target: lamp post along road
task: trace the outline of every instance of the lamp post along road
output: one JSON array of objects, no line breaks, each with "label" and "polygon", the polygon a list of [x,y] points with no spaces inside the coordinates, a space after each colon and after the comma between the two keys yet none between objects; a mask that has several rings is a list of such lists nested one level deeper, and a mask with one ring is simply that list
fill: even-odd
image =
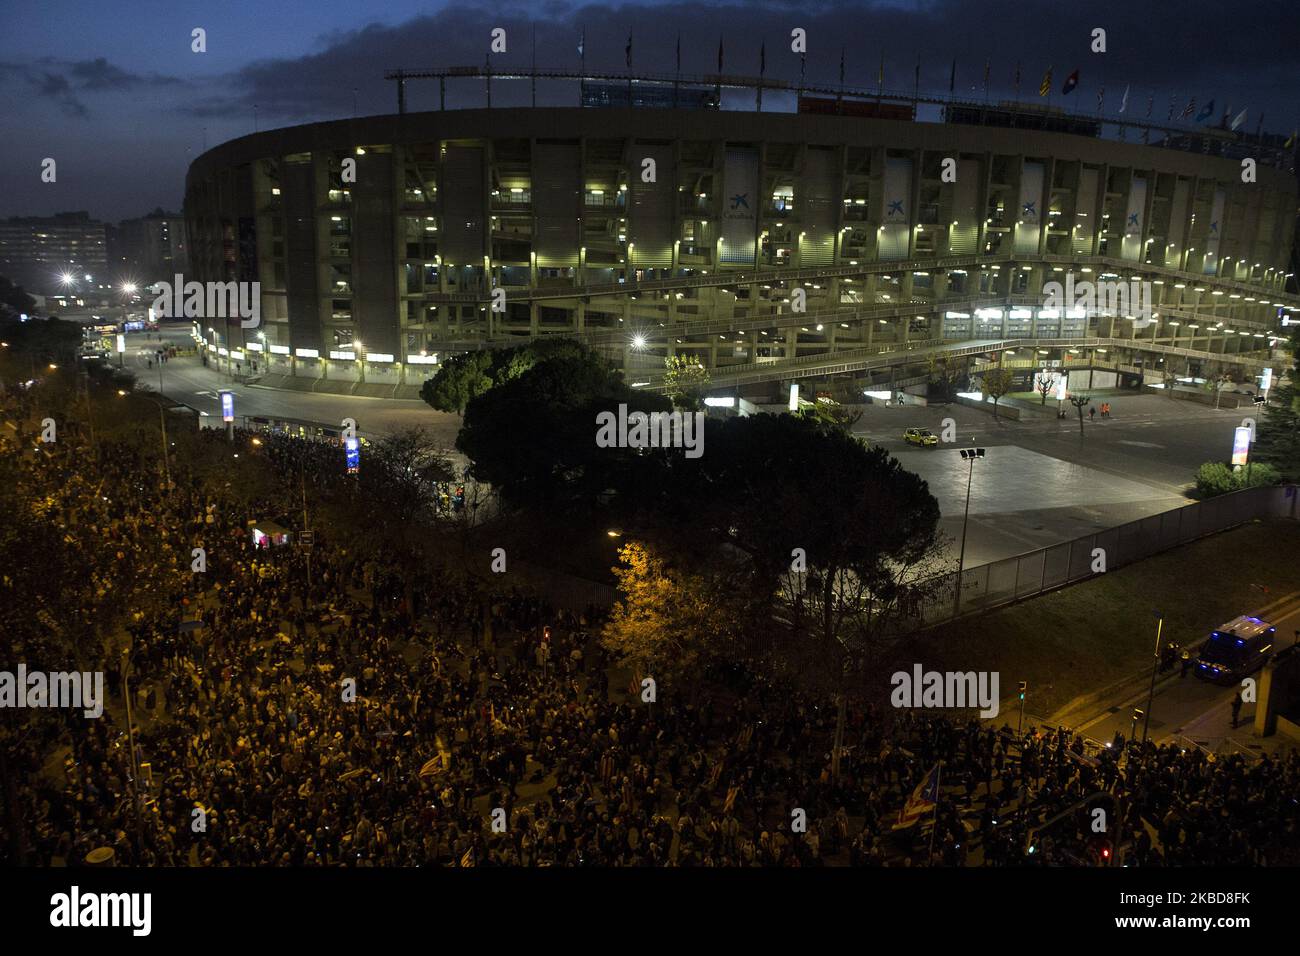
[{"label": "lamp post along road", "polygon": [[975,460],[986,456],[984,448],[969,448],[960,450],[961,458],[969,462],[968,482],[963,520],[962,537],[959,558],[959,565],[956,581],[953,612],[955,616],[960,612],[960,608],[964,562],[971,489],[973,480],[973,468]]},{"label": "lamp post along road", "polygon": [[1159,611],[1155,612],[1158,622],[1154,657],[1147,705],[1144,717],[1143,744],[1147,741],[1149,728],[1151,707],[1153,703],[1154,692],[1160,658],[1161,641],[1163,622],[1163,616]]}]

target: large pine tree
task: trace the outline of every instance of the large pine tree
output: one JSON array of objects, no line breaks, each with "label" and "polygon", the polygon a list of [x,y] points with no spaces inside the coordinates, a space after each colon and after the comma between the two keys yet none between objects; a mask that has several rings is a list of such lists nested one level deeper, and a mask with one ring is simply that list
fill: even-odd
[{"label": "large pine tree", "polygon": [[1280,385],[1272,389],[1262,420],[1259,425],[1253,454],[1256,461],[1270,464],[1277,468],[1283,477],[1290,480],[1300,479],[1300,391],[1296,385],[1300,378],[1300,370],[1295,361],[1300,348],[1300,330],[1293,329],[1291,334],[1292,368],[1286,385]]}]

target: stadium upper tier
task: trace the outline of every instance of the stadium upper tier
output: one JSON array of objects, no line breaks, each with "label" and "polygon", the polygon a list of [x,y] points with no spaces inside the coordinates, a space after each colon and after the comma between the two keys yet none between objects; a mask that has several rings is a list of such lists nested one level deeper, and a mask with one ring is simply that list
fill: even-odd
[{"label": "stadium upper tier", "polygon": [[[697,108],[506,108],[404,113],[272,130],[224,143],[199,157],[188,172],[185,207],[193,280],[261,282],[261,326],[243,330],[237,321],[198,317],[201,335],[230,358],[260,353],[270,367],[304,375],[362,374],[372,381],[418,383],[446,353],[554,334],[580,335],[604,347],[631,372],[686,352],[717,368],[778,363],[790,369],[842,351],[877,353],[893,345],[1100,338],[1193,353],[1239,355],[1266,349],[1287,312],[1300,309],[1294,289],[1297,183],[1290,157],[1270,147],[1249,170],[1251,142],[1212,130],[1200,152],[1170,138],[1168,148],[1065,132],[979,124],[956,117],[941,123],[836,114],[833,99],[799,113],[765,113]],[[1052,282],[1076,290],[1070,302],[1051,299]],[[1119,284],[1136,295],[1120,301],[1113,294]]]}]

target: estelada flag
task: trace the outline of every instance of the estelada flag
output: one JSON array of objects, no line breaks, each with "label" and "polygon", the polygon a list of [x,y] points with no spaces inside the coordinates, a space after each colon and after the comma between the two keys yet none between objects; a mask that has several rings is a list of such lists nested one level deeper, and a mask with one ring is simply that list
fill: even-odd
[{"label": "estelada flag", "polygon": [[914,790],[899,814],[893,829],[899,829],[913,826],[924,816],[934,811],[939,791],[939,764],[936,764],[926,775]]},{"label": "estelada flag", "polygon": [[1044,76],[1040,85],[1040,96],[1047,96],[1050,91],[1052,83],[1053,67],[1049,67]]},{"label": "estelada flag", "polygon": [[723,812],[728,812],[732,810],[739,790],[738,786],[732,785],[728,790],[723,807]]},{"label": "estelada flag", "polygon": [[1079,78],[1079,72],[1076,68],[1068,77],[1063,85],[1062,94],[1068,94],[1077,87]]},{"label": "estelada flag", "polygon": [[463,868],[471,868],[476,865],[475,860],[473,847],[471,847],[463,854],[460,860],[460,866]]},{"label": "estelada flag", "polygon": [[709,784],[710,789],[716,787],[719,781],[724,762],[720,760],[719,762],[715,764],[710,774],[709,780]]}]

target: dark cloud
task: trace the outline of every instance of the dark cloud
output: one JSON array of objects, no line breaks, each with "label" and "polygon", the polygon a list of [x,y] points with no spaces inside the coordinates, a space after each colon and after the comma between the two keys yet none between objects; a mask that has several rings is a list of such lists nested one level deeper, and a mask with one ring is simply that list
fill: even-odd
[{"label": "dark cloud", "polygon": [[76,118],[88,117],[88,110],[72,91],[70,83],[64,76],[46,71],[32,71],[25,74],[26,81],[42,96],[54,100],[65,115]]},{"label": "dark cloud", "polygon": [[[253,63],[234,74],[221,94],[189,103],[182,111],[198,117],[246,116],[256,103],[262,115],[292,122],[351,116],[354,92],[361,113],[389,112],[395,108],[395,89],[381,75],[390,69],[484,64],[493,27],[507,29],[508,51],[490,58],[495,70],[523,69],[533,63],[535,34],[537,65],[558,69],[578,67],[577,38],[585,31],[587,70],[623,71],[628,32],[633,35],[633,66],[637,71],[674,72],[679,35],[683,72],[716,72],[719,38],[724,43],[724,72],[758,74],[760,45],[766,45],[767,77],[798,80],[801,59],[789,49],[791,29],[801,27],[808,32],[807,82],[838,85],[840,50],[844,50],[846,84],[874,90],[883,55],[887,89],[911,90],[919,58],[922,90],[946,93],[955,59],[957,92],[983,94],[983,72],[988,60],[990,98],[1013,95],[1016,64],[1020,63],[1022,96],[1031,95],[1047,66],[1055,66],[1056,86],[1074,68],[1080,71],[1079,90],[1067,104],[1087,111],[1101,85],[1117,100],[1126,85],[1132,88],[1129,113],[1145,108],[1146,96],[1161,105],[1169,96],[1219,100],[1271,111],[1279,125],[1293,121],[1294,77],[1300,73],[1300,46],[1293,43],[1300,21],[1292,3],[1263,0],[1225,25],[1220,0],[1159,0],[1138,4],[1113,0],[1069,5],[1055,0],[939,0],[912,4],[875,0],[797,4],[782,1],[745,4],[584,5],[542,4],[535,20],[517,7],[490,10],[460,6],[393,26],[375,24],[322,37],[317,51],[306,56]],[[448,83],[449,106],[482,100],[482,82]],[[410,109],[437,108],[437,85],[407,84]],[[1106,29],[1107,53],[1089,50],[1095,27]],[[511,86],[494,87],[494,103],[511,103]]]},{"label": "dark cloud", "polygon": [[146,75],[130,73],[109,63],[105,58],[101,57],[93,60],[74,62],[68,68],[70,74],[77,82],[78,88],[88,90],[124,90],[142,86],[166,86],[177,85],[184,82],[178,78],[151,74]]},{"label": "dark cloud", "polygon": [[183,80],[156,74],[133,74],[113,65],[104,57],[84,61],[66,62],[46,57],[33,64],[11,63],[0,63],[0,85],[16,82],[24,83],[35,90],[38,96],[54,100],[65,115],[78,118],[89,117],[89,110],[79,93],[96,93],[121,92],[143,87],[167,87],[180,85]]}]

